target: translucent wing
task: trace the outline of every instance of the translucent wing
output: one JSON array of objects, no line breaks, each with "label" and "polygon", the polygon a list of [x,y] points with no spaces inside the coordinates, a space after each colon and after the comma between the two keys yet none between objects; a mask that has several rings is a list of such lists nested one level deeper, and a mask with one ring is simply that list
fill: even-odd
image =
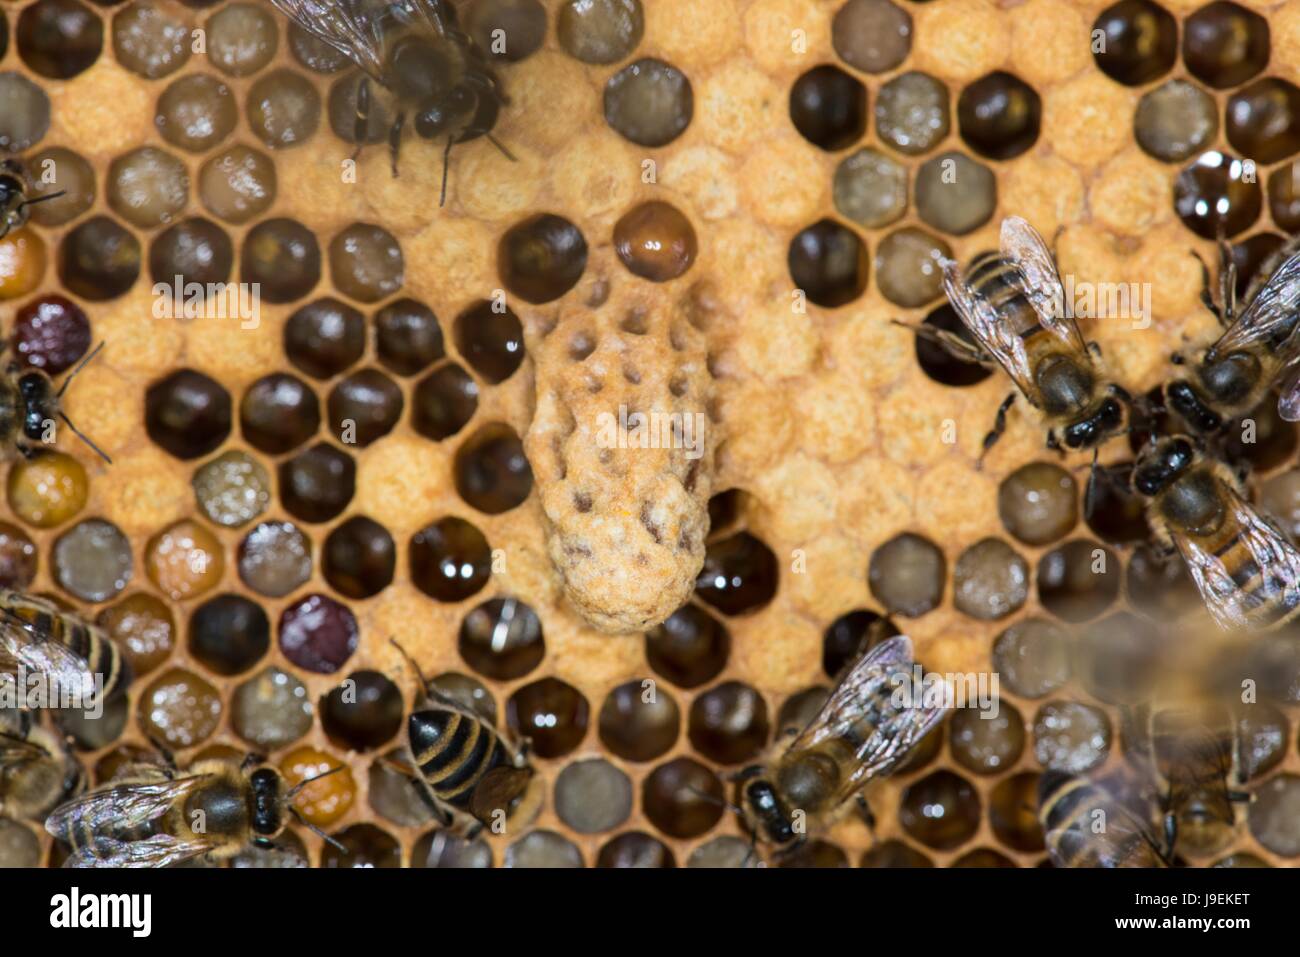
[{"label": "translucent wing", "polygon": [[1023,218],[1012,216],[1002,220],[1000,235],[1000,247],[1004,256],[1017,265],[1027,281],[1025,293],[1043,327],[1067,345],[1072,351],[1088,356],[1087,346],[1073,317],[1064,309],[1064,294],[1054,258],[1039,233]]},{"label": "translucent wing", "polygon": [[1300,362],[1293,362],[1279,378],[1279,389],[1278,412],[1282,419],[1291,422],[1300,421]]},{"label": "translucent wing", "polygon": [[89,844],[74,851],[64,863],[64,867],[77,868],[151,868],[172,866],[201,856],[213,848],[209,842],[181,840],[165,834],[157,834],[135,841],[98,836]]},{"label": "translucent wing", "polygon": [[1010,327],[986,299],[974,293],[965,282],[959,264],[951,260],[943,260],[942,265],[944,289],[955,311],[985,352],[994,358],[1028,399],[1036,394],[1032,371],[1023,341],[1017,331]]},{"label": "translucent wing", "polygon": [[5,768],[50,756],[44,748],[22,737],[0,730],[0,773]]},{"label": "translucent wing", "polygon": [[453,8],[442,0],[393,0],[389,4],[389,9],[394,18],[409,25],[422,25],[430,27],[441,36],[445,36],[456,27],[456,16]]},{"label": "translucent wing", "polygon": [[53,836],[71,844],[79,844],[81,835],[90,834],[96,838],[135,843],[132,839],[165,814],[171,806],[207,777],[203,774],[169,780],[142,782],[128,782],[95,789],[56,808],[46,820],[46,830]]},{"label": "translucent wing", "polygon": [[[382,85],[386,85],[383,76],[384,57],[378,19],[385,14],[385,5],[366,5],[360,0],[270,0],[274,6],[309,33],[343,53],[372,78]],[[405,5],[414,6],[413,0],[405,0]]]},{"label": "translucent wing", "polygon": [[477,819],[489,824],[495,811],[508,810],[515,799],[524,793],[533,775],[532,769],[500,766],[486,773],[475,789],[470,804],[470,811]]},{"label": "translucent wing", "polygon": [[87,662],[58,641],[38,637],[31,627],[14,615],[0,615],[0,662],[4,662],[4,669],[20,666],[33,673],[40,673],[61,688],[84,688],[88,673]]},{"label": "translucent wing", "polygon": [[1300,603],[1300,554],[1278,529],[1266,520],[1247,502],[1230,489],[1225,489],[1231,520],[1235,520],[1239,530],[1238,542],[1250,555],[1249,580],[1240,583],[1219,556],[1185,535],[1174,532],[1174,540],[1208,609],[1218,625],[1226,629],[1269,624]]},{"label": "translucent wing", "polygon": [[1300,338],[1296,336],[1297,312],[1300,308],[1300,252],[1288,257],[1272,274],[1233,323],[1207,353],[1209,357],[1225,355],[1237,350],[1263,344],[1287,363],[1300,356]]},{"label": "translucent wing", "polygon": [[818,714],[790,745],[791,752],[814,748],[830,740],[842,739],[852,744],[856,765],[840,790],[846,796],[862,787],[869,778],[888,773],[909,754],[912,748],[942,720],[948,708],[895,700],[897,692],[910,693],[914,664],[910,639],[901,634],[882,642],[861,658],[838,684]]},{"label": "translucent wing", "polygon": [[1146,798],[1133,792],[1131,788],[1113,781],[1104,784],[1073,777],[1070,782],[1069,806],[1056,826],[1046,831],[1045,842],[1054,866],[1063,868],[1094,867],[1104,868],[1166,866],[1151,823],[1143,819],[1139,807],[1147,807]]}]

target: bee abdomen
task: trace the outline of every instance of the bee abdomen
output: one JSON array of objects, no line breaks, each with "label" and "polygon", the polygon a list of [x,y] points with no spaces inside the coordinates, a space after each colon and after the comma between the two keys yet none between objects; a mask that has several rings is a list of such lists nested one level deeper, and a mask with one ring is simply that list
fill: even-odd
[{"label": "bee abdomen", "polygon": [[438,798],[459,808],[467,807],[476,785],[485,773],[506,760],[505,750],[498,736],[480,723],[449,709],[420,712],[412,715],[410,721],[410,739],[414,758],[421,775]]}]

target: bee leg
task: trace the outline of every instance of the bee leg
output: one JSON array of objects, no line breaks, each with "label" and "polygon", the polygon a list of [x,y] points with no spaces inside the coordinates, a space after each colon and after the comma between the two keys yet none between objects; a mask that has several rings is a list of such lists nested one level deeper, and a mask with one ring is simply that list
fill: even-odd
[{"label": "bee leg", "polygon": [[956,334],[921,323],[909,323],[894,319],[890,323],[909,330],[918,337],[939,346],[953,358],[960,361],[987,366],[994,363],[992,357],[972,343],[966,341]]},{"label": "bee leg", "polygon": [[1017,394],[1013,392],[1004,399],[997,411],[993,429],[985,436],[981,453],[977,465],[977,470],[982,468],[982,463],[985,456],[1001,437],[1005,431],[1007,413],[1015,400]]},{"label": "bee leg", "polygon": [[368,138],[368,131],[371,106],[371,100],[369,78],[363,76],[358,84],[356,92],[354,126],[353,135],[355,146],[352,158],[355,162]]},{"label": "bee leg", "polygon": [[449,134],[444,151],[441,189],[440,200],[440,207],[445,206],[446,193],[448,177],[449,157],[454,140]]},{"label": "bee leg", "polygon": [[863,794],[859,792],[856,798],[857,812],[870,832],[872,837],[873,843],[876,839],[876,832],[877,820],[867,800]]},{"label": "bee leg", "polygon": [[1223,309],[1223,318],[1225,325],[1230,325],[1235,317],[1236,303],[1237,265],[1230,246],[1221,232],[1217,240],[1220,254],[1220,299]]},{"label": "bee leg", "polygon": [[1223,313],[1215,302],[1211,291],[1212,285],[1211,275],[1208,266],[1202,257],[1193,250],[1192,255],[1196,258],[1200,266],[1201,276],[1201,282],[1200,299],[1203,305],[1214,315],[1221,325],[1225,326],[1228,324]]},{"label": "bee leg", "polygon": [[398,157],[404,123],[404,114],[399,113],[389,132],[389,142],[391,158],[391,169],[393,178],[398,178]]},{"label": "bee leg", "polygon": [[1164,826],[1165,852],[1161,855],[1167,865],[1173,866],[1173,862],[1178,833],[1177,815],[1170,811],[1165,814]]}]

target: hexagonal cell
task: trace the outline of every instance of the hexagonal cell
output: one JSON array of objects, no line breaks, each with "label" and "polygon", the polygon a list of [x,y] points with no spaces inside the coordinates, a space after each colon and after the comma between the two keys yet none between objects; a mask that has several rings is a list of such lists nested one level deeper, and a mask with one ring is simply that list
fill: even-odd
[{"label": "hexagonal cell", "polygon": [[1212,97],[1195,85],[1185,80],[1174,79],[1144,94],[1138,104],[1134,122],[1134,135],[1140,147],[1155,158],[1168,162],[1180,162],[1189,158],[1210,144],[1217,135],[1219,126],[1217,106]]},{"label": "hexagonal cell", "polygon": [[650,761],[665,754],[677,740],[680,730],[680,711],[673,697],[649,680],[642,681],[632,680],[616,687],[609,692],[599,713],[598,730],[601,743],[617,756],[630,761]]},{"label": "hexagonal cell", "polygon": [[1261,165],[1273,163],[1300,151],[1300,88],[1281,78],[1267,77],[1233,93],[1227,102],[1225,132],[1229,142],[1237,151]]},{"label": "hexagonal cell", "polygon": [[559,215],[542,213],[527,218],[511,227],[501,235],[497,250],[497,269],[507,289],[530,303],[541,304],[560,298],[576,284],[586,268],[588,249],[586,241],[581,232],[573,223]]},{"label": "hexagonal cell", "polygon": [[112,23],[112,44],[117,62],[128,70],[147,79],[156,79],[169,75],[182,67],[191,55],[191,26],[182,18],[179,6],[173,7],[155,3],[150,0],[134,0],[114,13]]},{"label": "hexagonal cell", "polygon": [[695,751],[718,764],[739,764],[757,756],[766,744],[770,731],[766,702],[758,691],[742,682],[728,681],[697,696],[692,703],[688,724],[688,736]]},{"label": "hexagonal cell", "polygon": [[836,52],[846,63],[861,71],[875,74],[892,71],[905,60],[911,49],[913,28],[911,16],[902,8],[889,0],[848,0],[836,12],[831,22],[831,39]]},{"label": "hexagonal cell", "polygon": [[275,201],[278,188],[274,164],[265,154],[244,145],[233,145],[209,157],[200,168],[198,176],[199,199],[211,213],[227,223],[242,224],[265,213]]},{"label": "hexagonal cell", "polygon": [[918,155],[929,151],[948,135],[951,121],[948,89],[942,82],[924,73],[912,71],[900,75],[883,85],[877,97],[874,111],[877,133],[884,142],[900,152],[910,155]]},{"label": "hexagonal cell", "polygon": [[1151,0],[1122,0],[1104,9],[1093,25],[1093,56],[1102,72],[1118,82],[1131,86],[1139,86],[1155,80],[1169,71],[1176,62],[1178,30],[1176,19],[1162,7]]},{"label": "hexagonal cell", "polygon": [[598,854],[596,866],[600,868],[676,868],[676,862],[671,850],[659,840],[642,832],[630,832],[615,837],[602,846]]},{"label": "hexagonal cell", "polygon": [[283,337],[285,353],[291,362],[300,369],[318,379],[328,379],[342,372],[360,359],[364,351],[366,336],[364,318],[357,310],[330,296],[315,300],[295,311],[285,325]]},{"label": "hexagonal cell", "polygon": [[824,633],[822,663],[824,672],[830,677],[836,678],[857,658],[884,640],[900,633],[896,626],[888,619],[873,611],[861,609],[845,613],[830,624]]},{"label": "hexagonal cell", "polygon": [[898,161],[870,147],[858,150],[843,159],[836,168],[832,185],[832,197],[836,209],[841,215],[866,228],[877,228],[892,223],[903,215],[907,207],[907,170]]},{"label": "hexagonal cell", "polygon": [[1039,600],[1049,612],[1069,622],[1082,622],[1098,616],[1113,603],[1118,594],[1122,567],[1118,558],[1108,549],[1093,541],[1077,538],[1043,555],[1038,564],[1037,576]]},{"label": "hexagonal cell", "polygon": [[904,842],[896,839],[889,839],[877,843],[863,854],[859,866],[866,868],[928,868],[934,866],[933,862],[922,853]]},{"label": "hexagonal cell", "polygon": [[391,536],[382,525],[364,516],[353,516],[332,530],[325,540],[322,559],[323,572],[327,581],[335,591],[348,598],[363,599],[376,595],[392,582],[396,566],[396,546]]},{"label": "hexagonal cell", "polygon": [[327,408],[331,432],[342,444],[364,448],[390,432],[400,419],[404,404],[401,390],[388,376],[376,369],[363,369],[350,374],[332,387],[327,400]]},{"label": "hexagonal cell", "polygon": [[242,436],[258,450],[274,455],[288,452],[301,445],[315,434],[320,425],[320,410],[318,398],[306,383],[291,374],[276,372],[258,379],[247,388],[240,404],[240,423]]},{"label": "hexagonal cell", "polygon": [[975,81],[964,88],[958,100],[958,124],[962,139],[979,155],[996,160],[1008,160],[1024,153],[1037,141],[1041,126],[1041,100],[1037,92],[1017,76],[1003,71],[995,71]]},{"label": "hexagonal cell", "polygon": [[[971,362],[956,358],[949,350],[925,336],[916,335],[914,346],[918,365],[929,378],[944,385],[955,387],[964,387],[977,384],[992,375],[992,370],[976,362]],[[970,344],[974,342],[970,332],[949,303],[945,301],[926,316],[922,323],[927,327],[954,335]]]},{"label": "hexagonal cell", "polygon": [[152,595],[136,592],[102,610],[95,621],[123,653],[134,675],[138,677],[155,669],[168,659],[176,643],[176,627],[175,620],[168,606]]},{"label": "hexagonal cell", "polygon": [[1028,597],[1029,583],[1029,568],[1026,560],[1000,538],[986,538],[964,550],[957,560],[953,573],[954,605],[961,612],[977,619],[994,620],[1005,617],[1019,609]]},{"label": "hexagonal cell", "polygon": [[263,512],[271,500],[270,474],[261,464],[244,452],[230,449],[195,471],[191,482],[199,509],[210,520],[219,525],[230,527],[237,527],[251,521]]},{"label": "hexagonal cell", "polygon": [[321,101],[314,85],[297,71],[286,69],[276,69],[258,78],[249,89],[245,102],[245,113],[250,129],[268,149],[284,149],[302,145],[312,138],[319,126],[321,111]]},{"label": "hexagonal cell", "polygon": [[384,675],[374,671],[362,670],[351,674],[322,699],[320,707],[322,729],[336,746],[359,752],[373,750],[394,738],[400,730],[405,708],[402,694],[395,684]]},{"label": "hexagonal cell", "polygon": [[270,625],[266,614],[259,605],[239,595],[218,595],[195,610],[189,621],[187,645],[190,654],[212,673],[225,676],[240,674],[251,669],[270,648]]},{"label": "hexagonal cell", "polygon": [[545,650],[541,621],[529,606],[513,598],[494,598],[482,603],[467,614],[461,624],[458,645],[461,656],[474,671],[489,678],[503,681],[522,677],[534,669],[542,660]]},{"label": "hexagonal cell", "polygon": [[557,777],[554,788],[555,813],[565,825],[582,834],[591,834],[612,830],[625,822],[632,811],[633,790],[630,779],[614,765],[600,758],[571,762]]},{"label": "hexagonal cell", "polygon": [[287,596],[310,580],[313,565],[311,540],[293,523],[285,521],[269,521],[258,524],[239,543],[237,563],[240,579],[251,589],[261,595],[276,598]]},{"label": "hexagonal cell", "polygon": [[1033,727],[1033,746],[1035,759],[1046,768],[1076,774],[1099,766],[1105,759],[1111,744],[1112,736],[1110,722],[1103,711],[1078,702],[1054,701],[1041,706],[1035,717]]},{"label": "hexagonal cell", "polygon": [[409,547],[410,576],[417,588],[434,599],[445,602],[459,602],[478,592],[486,583],[491,573],[491,548],[480,530],[470,523],[457,517],[447,517],[431,524],[413,535]]},{"label": "hexagonal cell", "polygon": [[692,86],[686,75],[673,65],[657,58],[643,58],[630,64],[614,74],[607,80],[604,91],[604,116],[609,126],[632,143],[649,147],[665,146],[679,136],[691,122],[694,105]]},{"label": "hexagonal cell", "polygon": [[375,814],[395,824],[406,827],[414,827],[426,824],[433,818],[433,811],[426,802],[420,786],[410,777],[394,768],[402,766],[405,760],[402,749],[397,748],[373,760],[369,769],[367,795],[369,805]]},{"label": "hexagonal cell", "polygon": [[1247,816],[1251,833],[1266,849],[1284,857],[1300,857],[1300,776],[1280,773],[1255,789],[1253,802],[1249,806]]},{"label": "hexagonal cell", "polygon": [[171,83],[158,98],[154,122],[161,135],[172,145],[197,153],[206,152],[224,139],[233,131],[238,120],[238,107],[229,86],[214,77],[203,74],[189,74]]},{"label": "hexagonal cell", "polygon": [[1017,762],[1024,748],[1025,738],[1024,722],[1018,710],[1007,701],[995,701],[990,709],[980,710],[970,707],[956,709],[948,723],[949,747],[955,761],[963,767],[977,774],[994,774],[1006,770]]},{"label": "hexagonal cell", "polygon": [[0,587],[20,591],[25,591],[35,577],[38,563],[37,549],[29,536],[20,528],[7,522],[0,522]]},{"label": "hexagonal cell", "polygon": [[29,169],[40,171],[39,181],[33,185],[37,196],[63,191],[65,195],[30,207],[31,220],[45,227],[62,225],[73,220],[88,210],[93,204],[96,193],[94,168],[85,158],[68,149],[56,146],[45,149],[29,157],[27,163]]},{"label": "hexagonal cell", "polygon": [[1003,524],[1009,533],[1026,544],[1040,546],[1062,539],[1078,522],[1078,485],[1068,471],[1053,463],[1035,462],[1020,467],[1000,484],[998,496],[998,511]]},{"label": "hexagonal cell", "polygon": [[134,569],[130,542],[114,523],[99,519],[88,519],[79,523],[64,533],[55,541],[51,557],[53,575],[60,587],[82,601],[95,603],[108,600],[120,593],[130,581]]},{"label": "hexagonal cell", "polygon": [[322,442],[282,463],[278,470],[280,497],[282,504],[291,515],[307,522],[327,522],[338,516],[345,509],[355,493],[356,464],[348,454]]},{"label": "hexagonal cell", "polygon": [[379,360],[383,365],[399,375],[407,376],[419,373],[445,355],[442,331],[432,310],[422,303],[407,297],[391,302],[375,313],[373,321],[376,333],[376,347]]},{"label": "hexagonal cell", "polygon": [[266,66],[274,57],[278,43],[278,34],[275,19],[268,10],[259,5],[250,3],[233,3],[224,7],[206,21],[208,59],[222,72],[232,77],[247,77]]},{"label": "hexagonal cell", "polygon": [[852,230],[830,219],[822,219],[799,232],[791,241],[787,261],[791,277],[798,289],[802,290],[813,303],[828,308],[836,308],[852,302],[865,292],[869,275],[869,256],[867,244]]},{"label": "hexagonal cell", "polygon": [[[271,303],[288,303],[308,295],[321,277],[321,252],[314,234],[302,224],[288,218],[274,218],[255,225],[245,236],[241,250],[241,281],[259,284],[262,298]],[[288,333],[286,326],[286,350]]]},{"label": "hexagonal cell", "polygon": [[1199,79],[1217,89],[1225,89],[1245,82],[1261,71],[1268,62],[1270,49],[1269,26],[1263,17],[1229,0],[1220,0],[1198,9],[1183,23],[1183,60],[1188,70]]},{"label": "hexagonal cell", "polygon": [[170,748],[179,750],[200,744],[216,732],[223,710],[219,691],[199,676],[180,668],[171,668],[152,681],[140,694],[136,710],[137,721],[142,733]]},{"label": "hexagonal cell", "polygon": [[61,283],[72,294],[91,301],[105,301],[119,297],[131,288],[140,272],[141,251],[138,239],[114,220],[103,215],[84,220],[62,238],[58,252],[58,272]]},{"label": "hexagonal cell", "polygon": [[892,303],[907,308],[917,308],[943,295],[941,261],[952,257],[951,247],[918,227],[904,227],[889,234],[878,245],[875,260],[876,281],[882,295]]},{"label": "hexagonal cell", "polygon": [[197,318],[208,310],[220,314],[219,310],[230,305],[229,290],[215,286],[228,280],[232,270],[234,253],[232,241],[222,228],[208,220],[193,216],[170,226],[152,239],[149,254],[150,272],[156,286],[162,283],[173,297],[173,315]]},{"label": "hexagonal cell", "polygon": [[709,614],[695,605],[685,605],[646,635],[646,659],[654,671],[680,687],[689,688],[696,687],[716,677],[725,666],[730,652],[731,642],[727,629]]},{"label": "hexagonal cell", "polygon": [[466,8],[463,22],[466,31],[481,50],[485,51],[490,59],[511,63],[526,59],[541,47],[547,33],[547,11],[538,0],[486,0]]},{"label": "hexagonal cell", "polygon": [[505,423],[489,423],[479,428],[462,443],[455,456],[453,475],[456,489],[465,502],[481,512],[494,515],[516,508],[526,500],[532,489],[533,475],[517,433]]},{"label": "hexagonal cell", "polygon": [[932,773],[908,786],[901,796],[898,813],[900,823],[908,835],[929,847],[944,850],[954,849],[972,838],[977,830],[981,814],[980,794],[966,780],[950,771],[941,770]]},{"label": "hexagonal cell", "polygon": [[480,839],[468,841],[456,836],[443,827],[428,832],[416,841],[412,848],[410,866],[422,868],[471,868],[480,869],[493,867],[493,857],[491,847]]},{"label": "hexagonal cell", "polygon": [[546,677],[519,688],[508,699],[506,709],[506,722],[517,737],[529,738],[535,753],[544,758],[560,757],[571,752],[582,742],[589,722],[589,705],[581,692],[567,683],[552,677]]},{"label": "hexagonal cell", "polygon": [[814,67],[800,76],[791,88],[789,106],[791,122],[806,140],[826,151],[839,151],[855,144],[866,133],[868,96],[865,86],[858,80],[838,67],[828,64]]},{"label": "hexagonal cell", "polygon": [[1241,160],[1220,151],[1212,150],[1204,153],[1179,173],[1174,185],[1175,210],[1185,225],[1202,238],[1212,239],[1219,235],[1234,236],[1249,228],[1258,218],[1262,205],[1262,192],[1253,172],[1253,166],[1247,167]]},{"label": "hexagonal cell", "polygon": [[890,613],[910,617],[918,617],[934,609],[942,600],[946,576],[946,563],[942,551],[926,538],[910,533],[904,533],[887,541],[872,553],[868,573],[868,581],[872,594]]},{"label": "hexagonal cell", "polygon": [[696,593],[699,598],[726,615],[735,616],[750,613],[769,603],[775,595],[778,586],[779,570],[775,556],[767,545],[747,532],[740,532],[724,539],[709,543],[701,570],[696,580]]},{"label": "hexagonal cell", "polygon": [[516,314],[507,307],[484,300],[471,307],[456,318],[454,328],[456,348],[475,372],[490,384],[498,384],[506,380],[518,369],[524,358],[525,350],[522,327]]},{"label": "hexagonal cell", "polygon": [[963,235],[973,231],[989,221],[997,204],[997,181],[992,169],[956,151],[947,151],[927,160],[917,171],[914,188],[917,211],[923,221],[938,230],[954,235]]},{"label": "hexagonal cell", "polygon": [[404,280],[404,261],[399,243],[391,233],[379,226],[366,223],[354,223],[337,234],[330,242],[329,251],[330,274],[335,286],[346,295],[361,302],[372,303],[389,297],[400,289]]},{"label": "hexagonal cell", "polygon": [[401,866],[401,849],[397,839],[386,831],[372,824],[365,822],[351,825],[331,836],[343,846],[341,850],[331,844],[323,844],[321,851],[320,867],[325,868],[397,868]]},{"label": "hexagonal cell", "polygon": [[506,850],[504,866],[510,868],[579,868],[583,866],[581,852],[574,844],[556,832],[544,830],[534,830],[510,845]]},{"label": "hexagonal cell", "polygon": [[221,543],[211,531],[201,524],[189,519],[181,519],[150,538],[145,546],[144,560],[146,573],[156,587],[175,602],[195,597],[216,586],[224,573],[224,558]]},{"label": "hexagonal cell", "polygon": [[359,630],[355,617],[347,607],[326,596],[309,594],[282,611],[279,622],[279,648],[290,662],[307,671],[328,674],[338,671],[355,652],[359,639]]},{"label": "hexagonal cell", "polygon": [[994,788],[989,797],[989,818],[991,827],[998,840],[1012,849],[1023,852],[1036,852],[1044,850],[1043,829],[1037,815],[1039,774],[1031,772],[1024,772],[1002,779]]},{"label": "hexagonal cell", "polygon": [[476,382],[457,363],[446,363],[417,383],[412,398],[412,427],[420,434],[434,441],[441,441],[456,434],[470,421],[477,410],[479,390]]},{"label": "hexagonal cell", "polygon": [[571,56],[585,63],[601,65],[616,63],[631,54],[641,40],[644,30],[644,16],[640,0],[565,0],[558,12],[556,22],[556,34],[561,47]]},{"label": "hexagonal cell", "polygon": [[231,397],[224,387],[206,375],[191,369],[181,369],[149,386],[145,396],[145,423],[150,439],[176,458],[187,460],[206,455],[221,445],[229,434],[232,422]]},{"label": "hexagonal cell", "polygon": [[90,323],[84,311],[69,299],[55,294],[47,294],[20,307],[13,316],[9,345],[14,360],[24,367],[38,368],[51,376],[56,376],[70,368],[88,351],[91,341]]},{"label": "hexagonal cell", "polygon": [[[85,71],[99,58],[103,45],[103,23],[98,15],[76,0],[39,0],[35,4],[25,7],[18,17],[14,38],[19,56],[32,71],[44,77],[57,80],[69,79]],[[4,44],[0,44],[1,57]]]},{"label": "hexagonal cell", "polygon": [[668,836],[681,839],[696,837],[708,832],[718,823],[724,813],[724,788],[718,776],[707,767],[688,757],[679,757],[660,765],[642,781],[641,804],[646,817],[657,829]]},{"label": "hexagonal cell", "polygon": [[19,459],[10,467],[6,483],[7,501],[15,516],[25,523],[38,528],[51,528],[63,523],[78,513],[85,506],[89,492],[88,478],[84,468],[76,459],[64,453],[54,452],[44,452],[29,459]]},{"label": "hexagonal cell", "polygon": [[688,218],[672,205],[661,201],[648,201],[629,210],[615,224],[613,238],[615,251],[624,265],[635,275],[654,282],[666,282],[680,277],[688,271],[696,258],[698,247],[695,231]]},{"label": "hexagonal cell", "polygon": [[1065,684],[1070,679],[1070,659],[1068,638],[1064,629],[1057,624],[1040,618],[1030,617],[1010,626],[997,637],[993,649],[993,666],[1014,693],[1023,697],[1034,698],[1045,696]]},{"label": "hexagonal cell", "polygon": [[237,687],[231,697],[231,726],[236,734],[253,746],[267,750],[278,750],[302,738],[312,727],[314,709],[306,688],[298,678],[275,667],[268,667]]},{"label": "hexagonal cell", "polygon": [[352,61],[338,49],[319,39],[295,22],[290,21],[288,27],[288,36],[289,48],[295,60],[314,72],[326,75],[336,73],[352,65]]}]

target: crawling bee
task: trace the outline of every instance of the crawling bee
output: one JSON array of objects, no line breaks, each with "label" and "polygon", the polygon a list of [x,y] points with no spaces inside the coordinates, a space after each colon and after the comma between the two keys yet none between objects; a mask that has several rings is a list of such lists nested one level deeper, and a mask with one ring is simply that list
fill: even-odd
[{"label": "crawling bee", "polygon": [[[1076,323],[1064,308],[1064,294],[1052,254],[1034,228],[1020,217],[1008,217],[1001,222],[1000,251],[977,255],[963,273],[956,262],[943,260],[944,289],[958,316],[976,340],[973,344],[955,335],[923,325],[909,327],[940,345],[961,361],[1001,365],[1026,401],[1040,412],[1047,426],[1047,446],[1052,449],[1095,450],[1108,438],[1125,431],[1133,400],[1125,389],[1103,377],[1098,347],[1084,340]],[[986,454],[1004,432],[1007,414],[1017,395],[1013,391],[998,408],[994,426],[982,443]]]},{"label": "crawling bee", "polygon": [[[79,707],[94,709],[124,692],[131,680],[130,668],[117,646],[101,629],[41,598],[10,590],[0,589],[0,672],[11,672],[20,667],[45,678],[57,691],[80,693]],[[97,680],[103,681],[92,690],[90,686]]]},{"label": "crawling bee", "polygon": [[401,770],[414,778],[422,793],[445,827],[450,827],[468,840],[478,835],[485,826],[510,829],[518,822],[527,823],[540,810],[542,795],[540,784],[528,760],[526,747],[509,744],[490,724],[457,702],[431,688],[412,658],[393,640],[417,676],[425,698],[408,718],[408,746],[413,767]]},{"label": "crawling bee", "polygon": [[112,460],[74,425],[62,408],[61,400],[74,378],[98,353],[103,346],[102,342],[79,363],[56,390],[52,380],[44,371],[34,368],[23,368],[11,361],[0,380],[0,457],[11,458],[16,452],[29,460],[42,452],[51,438],[55,419],[61,419],[73,433],[109,464]]},{"label": "crawling bee", "polygon": [[1133,467],[1131,479],[1134,490],[1148,499],[1147,514],[1157,548],[1180,553],[1213,619],[1223,628],[1274,629],[1295,618],[1300,609],[1300,553],[1277,527],[1244,499],[1238,479],[1228,468],[1203,456],[1189,437],[1176,435],[1157,439],[1143,449]]},{"label": "crawling bee", "polygon": [[366,73],[358,88],[354,140],[359,144],[365,141],[371,106],[371,81],[386,89],[395,100],[395,120],[388,134],[394,177],[397,173],[398,152],[408,117],[418,137],[428,140],[445,140],[440,206],[445,204],[448,157],[453,146],[484,135],[509,159],[515,159],[491,134],[505,100],[497,77],[479,47],[459,28],[454,7],[445,0],[271,0],[277,8],[311,34],[340,51]]},{"label": "crawling bee", "polygon": [[45,821],[46,831],[72,848],[65,867],[166,867],[204,856],[215,862],[232,858],[250,845],[272,848],[291,815],[328,842],[342,847],[303,818],[292,802],[304,786],[341,768],[330,770],[287,789],[282,773],[259,755],[251,754],[240,764],[227,759],[199,760],[180,773],[170,755],[162,751],[160,763],[143,763],[126,767],[117,779],[57,807]]},{"label": "crawling bee", "polygon": [[[1236,267],[1224,242],[1221,257],[1219,305],[1210,296],[1208,270],[1204,270],[1203,301],[1225,327],[1225,331],[1193,364],[1188,375],[1167,383],[1163,389],[1165,405],[1177,413],[1191,431],[1206,436],[1221,432],[1230,422],[1254,410],[1275,387],[1281,388],[1277,411],[1287,421],[1300,421],[1300,335],[1296,334],[1300,319],[1300,254],[1284,248],[1281,261],[1271,261],[1246,292],[1247,307],[1238,315],[1236,297]],[[1183,357],[1175,355],[1174,362],[1183,364]]]},{"label": "crawling bee", "polygon": [[737,775],[737,808],[753,837],[782,853],[792,850],[810,834],[824,829],[856,804],[870,823],[872,817],[861,792],[870,780],[892,773],[946,714],[947,707],[914,702],[899,703],[894,699],[902,684],[912,682],[914,663],[910,638],[900,634],[881,643],[860,658],[841,679],[818,714],[801,732],[792,728],[793,738],[778,742],[764,762],[747,767]]},{"label": "crawling bee", "polygon": [[16,712],[11,722],[0,728],[0,816],[22,819],[42,820],[56,806],[78,792],[85,784],[81,766],[58,736],[37,724],[29,712]]},{"label": "crawling bee", "polygon": [[1161,847],[1152,823],[1149,803],[1139,794],[1129,794],[1116,784],[1110,784],[1050,769],[1039,779],[1039,818],[1043,828],[1045,843],[1053,865],[1064,868],[1155,868],[1172,866],[1172,847]]},{"label": "crawling bee", "polygon": [[31,187],[26,171],[18,161],[11,159],[0,160],[0,239],[4,238],[8,233],[25,225],[30,217],[30,208],[34,205],[61,197],[67,192],[63,190],[30,198]]},{"label": "crawling bee", "polygon": [[1230,841],[1237,825],[1235,804],[1249,801],[1251,796],[1239,789],[1243,782],[1240,735],[1228,708],[1156,704],[1141,707],[1134,721],[1141,734],[1138,751],[1145,752],[1156,787],[1164,820],[1165,845],[1173,850],[1180,842],[1196,854],[1208,854],[1220,849]]}]

